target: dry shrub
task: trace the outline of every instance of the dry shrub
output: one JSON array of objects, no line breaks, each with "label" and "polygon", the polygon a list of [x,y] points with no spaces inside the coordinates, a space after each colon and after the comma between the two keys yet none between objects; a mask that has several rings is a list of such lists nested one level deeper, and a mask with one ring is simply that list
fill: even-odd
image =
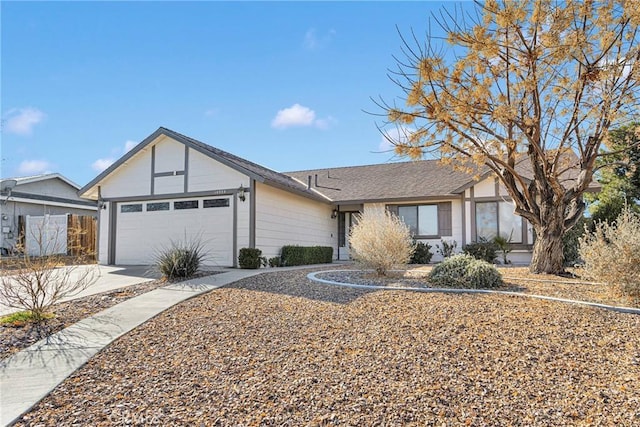
[{"label": "dry shrub", "polygon": [[362,214],[358,215],[356,224],[352,227],[349,238],[349,243],[354,259],[369,268],[373,268],[379,276],[386,275],[387,270],[400,265],[407,265],[415,249],[415,245],[408,226],[399,218],[383,208],[369,208]]},{"label": "dry shrub", "polygon": [[[79,241],[76,234],[83,231],[73,228],[68,230],[68,235],[64,235],[61,229],[46,229],[42,226],[33,231],[32,241],[37,245],[37,253],[43,256],[32,256],[24,243],[25,239],[21,238],[16,250],[24,255],[19,262],[20,268],[0,278],[0,302],[9,307],[27,311],[30,318],[35,322],[40,323],[50,317],[52,306],[65,298],[73,297],[93,284],[99,277],[98,265],[77,265],[86,261],[85,257],[94,256],[82,251],[71,243]],[[72,253],[82,253],[77,259],[79,264],[69,264],[67,255],[63,250],[62,246],[63,242],[67,244],[67,252]],[[53,232],[54,237],[50,238]]]},{"label": "dry shrub", "polygon": [[627,207],[614,223],[601,222],[596,223],[594,232],[586,232],[580,239],[579,253],[584,262],[581,272],[583,277],[606,283],[628,296],[640,299],[640,217]]}]

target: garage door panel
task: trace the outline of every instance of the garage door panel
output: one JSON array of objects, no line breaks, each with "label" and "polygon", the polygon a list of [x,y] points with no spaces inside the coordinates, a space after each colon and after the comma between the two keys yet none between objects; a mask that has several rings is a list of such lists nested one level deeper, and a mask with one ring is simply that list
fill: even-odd
[{"label": "garage door panel", "polygon": [[231,266],[233,262],[233,215],[231,206],[211,208],[204,208],[201,198],[196,209],[174,209],[173,201],[170,201],[170,210],[158,211],[148,211],[144,209],[140,212],[123,212],[119,210],[117,219],[116,248],[116,264],[151,264],[156,253],[171,246],[171,242],[191,242],[198,238],[203,247],[205,256],[204,265]]}]

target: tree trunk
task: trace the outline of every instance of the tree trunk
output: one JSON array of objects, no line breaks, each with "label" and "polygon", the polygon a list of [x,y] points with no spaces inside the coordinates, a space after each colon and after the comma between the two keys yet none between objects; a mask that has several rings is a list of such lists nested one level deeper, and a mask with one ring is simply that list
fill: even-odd
[{"label": "tree trunk", "polygon": [[559,218],[558,220],[549,222],[543,226],[535,226],[536,238],[533,249],[533,254],[529,270],[533,273],[560,274],[564,271],[564,265],[563,244],[562,239],[564,231],[563,218]]}]

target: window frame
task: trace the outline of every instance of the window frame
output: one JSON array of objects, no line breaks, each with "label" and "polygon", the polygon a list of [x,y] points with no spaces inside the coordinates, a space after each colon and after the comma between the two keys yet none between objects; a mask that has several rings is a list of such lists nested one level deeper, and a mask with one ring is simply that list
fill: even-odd
[{"label": "window frame", "polygon": [[[181,210],[198,209],[200,206],[199,200],[178,200],[173,202],[173,207],[174,211],[177,210]],[[195,203],[195,205],[192,204]]]},{"label": "window frame", "polygon": [[143,212],[143,204],[141,203],[131,203],[127,204],[121,204],[120,207],[120,213],[136,213]]},{"label": "window frame", "polygon": [[[402,219],[402,217],[399,212],[400,208],[415,208],[417,221],[416,228],[416,233],[412,232],[412,236],[417,239],[439,239],[443,237],[453,237],[452,220],[452,201],[445,201],[443,202],[423,203],[387,205],[386,208]],[[432,206],[436,208],[436,219],[435,217],[437,234],[418,234],[420,230],[420,206]]]},{"label": "window frame", "polygon": [[[496,235],[498,236],[502,235],[501,224],[502,211],[505,207],[504,206],[512,203],[502,200],[489,200],[475,201],[474,206],[474,225],[473,223],[475,237],[475,241],[479,241],[480,238],[487,237],[479,235],[478,218],[478,205],[489,204],[495,204],[496,208],[495,213],[495,223]],[[518,217],[520,220],[520,226],[513,228],[515,236],[516,232],[518,237],[514,240],[511,240],[511,244],[515,246],[521,246],[525,245],[526,238],[525,234],[526,230],[524,226],[525,222],[524,218]],[[502,236],[507,240],[510,236]],[[490,241],[492,238],[488,238]]]}]

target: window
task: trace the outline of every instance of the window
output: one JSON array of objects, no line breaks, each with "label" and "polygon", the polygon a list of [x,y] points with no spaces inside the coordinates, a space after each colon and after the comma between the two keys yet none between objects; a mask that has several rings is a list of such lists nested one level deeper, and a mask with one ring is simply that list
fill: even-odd
[{"label": "window", "polygon": [[422,236],[434,236],[438,235],[438,216],[437,205],[421,205],[417,206],[398,206],[398,215],[409,227],[412,234]]},{"label": "window", "polygon": [[212,199],[204,200],[203,203],[203,208],[227,207],[229,206],[229,199],[227,198],[220,198],[218,199]]},{"label": "window", "polygon": [[198,200],[190,200],[188,201],[178,201],[174,202],[174,209],[176,210],[191,209],[197,209],[199,205]]},{"label": "window", "polygon": [[121,205],[121,213],[123,213],[142,212],[142,204],[123,204],[125,205]]},{"label": "window", "polygon": [[169,210],[169,202],[156,202],[152,203],[147,203],[147,208],[146,206],[147,211],[165,211]]},{"label": "window", "polygon": [[513,243],[522,243],[522,218],[514,213],[514,209],[512,204],[505,202],[476,202],[476,232],[477,238],[492,239],[498,235],[510,240]]},{"label": "window", "polygon": [[414,236],[425,237],[452,236],[451,215],[451,202],[443,202],[435,204],[415,205],[386,206],[390,211],[396,213],[409,227],[411,232]]}]

